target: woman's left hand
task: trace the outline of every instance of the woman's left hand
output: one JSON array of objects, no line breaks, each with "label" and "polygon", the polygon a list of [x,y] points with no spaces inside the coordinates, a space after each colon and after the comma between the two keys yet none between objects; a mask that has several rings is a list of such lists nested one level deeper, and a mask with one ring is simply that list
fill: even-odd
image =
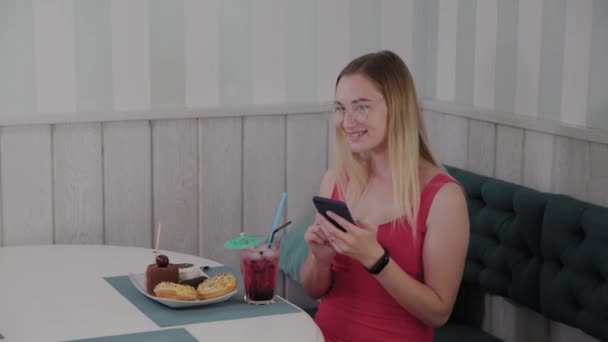
[{"label": "woman's left hand", "polygon": [[326,214],[346,230],[346,232],[341,231],[322,215],[319,216],[322,222],[321,227],[328,239],[330,243],[338,253],[351,257],[359,261],[367,268],[371,267],[382,256],[384,252],[383,248],[377,240],[377,233],[378,227],[370,224],[364,221],[357,221],[357,225],[352,224],[335,213],[328,211]]}]

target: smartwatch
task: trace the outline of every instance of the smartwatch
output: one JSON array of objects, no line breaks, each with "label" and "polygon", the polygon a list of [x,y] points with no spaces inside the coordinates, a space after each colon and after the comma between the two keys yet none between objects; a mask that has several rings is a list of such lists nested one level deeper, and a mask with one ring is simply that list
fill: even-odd
[{"label": "smartwatch", "polygon": [[386,266],[389,262],[390,261],[390,257],[389,252],[387,248],[382,248],[384,249],[384,253],[383,254],[377,262],[369,268],[366,268],[368,272],[369,272],[375,275],[379,274]]}]

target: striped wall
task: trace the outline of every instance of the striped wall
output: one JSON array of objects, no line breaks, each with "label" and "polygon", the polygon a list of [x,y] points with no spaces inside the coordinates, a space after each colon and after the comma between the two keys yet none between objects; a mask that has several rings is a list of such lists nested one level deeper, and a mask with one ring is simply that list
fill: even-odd
[{"label": "striped wall", "polygon": [[3,0],[0,5],[0,117],[26,116],[36,113],[135,111],[222,107],[236,105],[326,102],[332,98],[334,79],[340,68],[356,55],[383,48],[392,49],[404,57],[413,72],[420,95],[428,99],[489,110],[527,115],[580,126],[608,129],[608,65],[605,61],[608,48],[608,2],[601,0],[347,0],[322,1],[276,0],[131,0]]},{"label": "striped wall", "polygon": [[488,110],[526,115],[563,122],[572,125],[608,129],[608,63],[606,58],[608,48],[608,1],[601,0],[430,0],[428,16],[429,24],[429,63],[426,75],[428,79],[425,96],[431,99]]},{"label": "striped wall", "polygon": [[393,49],[407,60],[420,82],[424,82],[426,38],[425,0],[388,0],[376,1],[358,0],[312,1],[290,0],[36,0],[2,0],[0,6],[0,116],[93,111],[136,111],[193,108],[210,108],[236,105],[325,102],[333,98],[333,83],[339,71],[350,59],[363,53],[383,48]]}]

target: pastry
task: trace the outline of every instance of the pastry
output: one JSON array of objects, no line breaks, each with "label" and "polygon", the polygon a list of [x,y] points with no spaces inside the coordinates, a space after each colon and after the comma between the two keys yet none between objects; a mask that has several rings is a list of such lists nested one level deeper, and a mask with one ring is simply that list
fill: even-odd
[{"label": "pastry", "polygon": [[217,298],[234,291],[237,287],[237,281],[234,275],[227,273],[219,273],[206,280],[199,284],[197,289],[198,297],[203,300]]},{"label": "pastry", "polygon": [[161,282],[154,287],[154,293],[157,297],[166,298],[184,301],[193,301],[198,298],[197,293],[194,287],[188,285],[184,285],[178,284],[171,282]]},{"label": "pastry", "polygon": [[149,294],[154,294],[153,290],[156,285],[162,282],[170,282],[177,283],[179,279],[178,276],[178,267],[174,264],[170,264],[167,256],[163,255],[158,255],[156,258],[156,264],[152,264],[147,267],[146,272],[146,289]]},{"label": "pastry", "polygon": [[184,263],[180,264],[177,264],[179,275],[179,283],[181,284],[188,285],[192,286],[196,288],[199,284],[207,278],[201,269],[189,263]]}]

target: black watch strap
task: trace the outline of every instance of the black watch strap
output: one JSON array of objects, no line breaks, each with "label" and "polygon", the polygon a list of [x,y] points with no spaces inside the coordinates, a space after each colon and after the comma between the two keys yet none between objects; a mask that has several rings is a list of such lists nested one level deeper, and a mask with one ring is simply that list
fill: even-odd
[{"label": "black watch strap", "polygon": [[389,250],[386,248],[382,248],[384,249],[384,253],[383,254],[377,262],[369,268],[367,268],[367,271],[373,274],[379,274],[386,266],[389,263],[390,259]]}]

